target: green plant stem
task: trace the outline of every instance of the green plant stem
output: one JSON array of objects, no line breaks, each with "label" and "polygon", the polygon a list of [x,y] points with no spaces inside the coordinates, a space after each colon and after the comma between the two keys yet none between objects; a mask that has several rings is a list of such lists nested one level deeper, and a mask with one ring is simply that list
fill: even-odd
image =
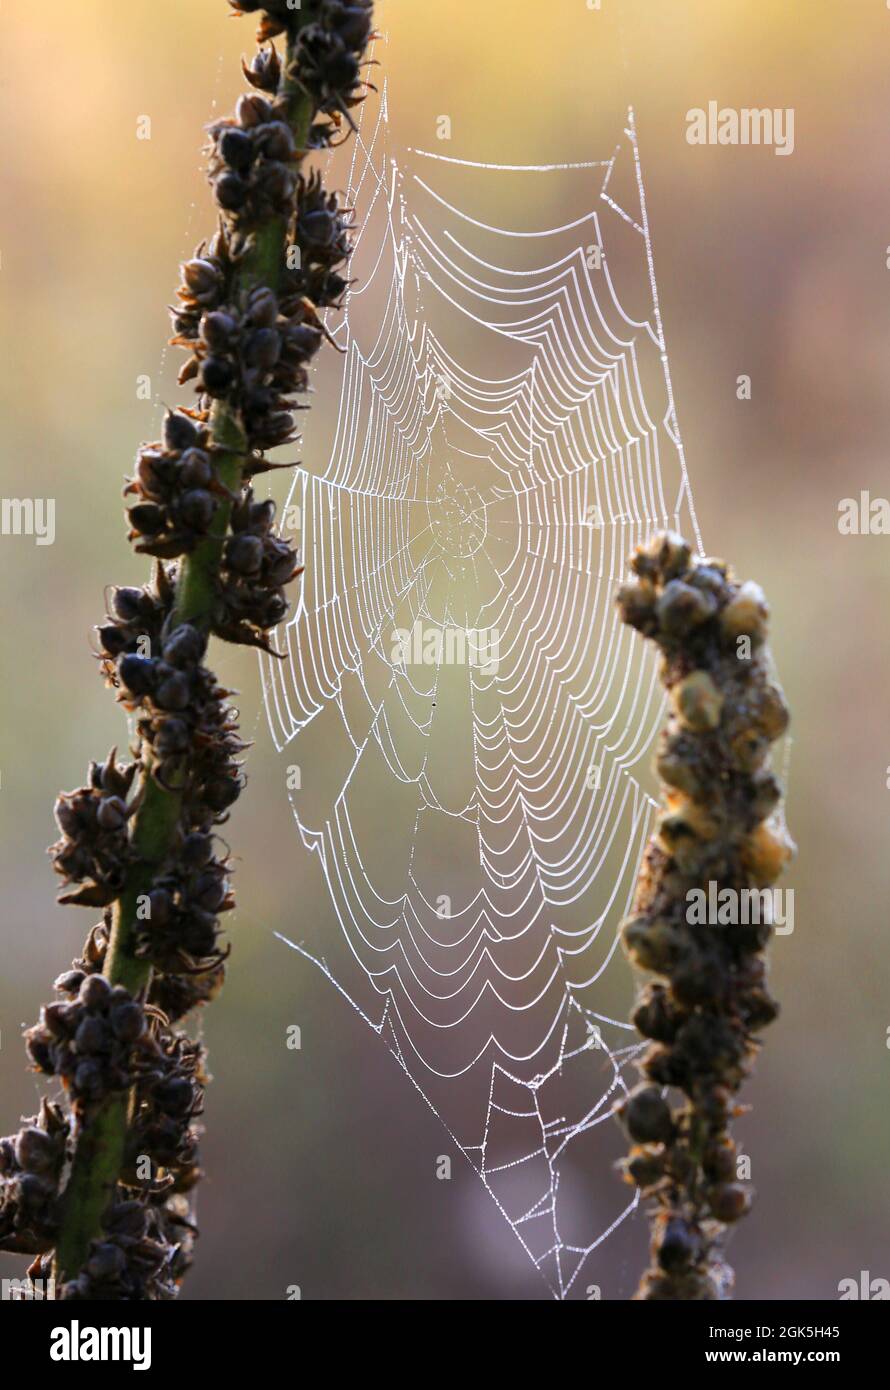
[{"label": "green plant stem", "polygon": [[[54,1272],[58,1284],[76,1277],[86,1261],[91,1241],[97,1236],[121,1172],[130,1113],[130,1096],[112,1095],[80,1124],[70,1176],[64,1195]],[[104,973],[110,982],[137,994],[150,984],[151,966],[135,953],[139,900],[150,891],[158,870],[174,846],[182,799],[181,790],[161,788],[147,764],[141,774],[138,808],[130,837],[137,861],[115,906]],[[176,584],[174,620],[209,627],[216,594],[217,578],[231,512],[231,502],[218,508],[210,536],[181,562]],[[238,265],[234,286],[236,297],[259,284],[277,288],[287,229],[287,219],[277,218],[259,229]],[[234,496],[241,490],[247,445],[240,419],[225,402],[216,402],[211,413],[212,436],[221,451],[216,460],[218,478]],[[296,31],[289,36],[282,93],[288,100],[288,115],[298,150],[305,150],[314,111],[311,99],[287,75],[294,53]]]}]

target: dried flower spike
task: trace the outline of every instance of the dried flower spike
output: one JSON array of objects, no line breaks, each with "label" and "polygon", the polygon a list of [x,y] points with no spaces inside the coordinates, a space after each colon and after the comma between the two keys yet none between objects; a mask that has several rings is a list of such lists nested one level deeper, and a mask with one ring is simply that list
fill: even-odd
[{"label": "dried flower spike", "polygon": [[[654,641],[661,651],[661,677],[670,695],[670,711],[654,764],[663,784],[663,809],[641,866],[632,915],[622,926],[623,945],[632,963],[652,977],[641,989],[633,1016],[635,1027],[652,1042],[638,1064],[645,1080],[616,1110],[634,1146],[621,1166],[627,1180],[639,1187],[652,1206],[652,1260],[635,1297],[646,1300],[700,1300],[727,1297],[733,1276],[722,1255],[727,1228],[748,1211],[753,1193],[736,1179],[736,1150],[730,1131],[736,1096],[752,1066],[759,1044],[755,1035],[778,1015],[778,1006],[768,991],[765,953],[773,918],[773,884],[795,850],[776,812],[782,789],[769,764],[771,744],[788,728],[788,713],[782,692],[772,677],[766,640],[769,609],[758,585],[737,583],[722,561],[694,556],[680,536],[660,533],[632,557],[633,580],[621,588],[616,599],[622,620]],[[673,1090],[684,1098],[673,1105],[665,1094]]]},{"label": "dried flower spike", "polygon": [[131,763],[93,762],[85,787],[59,796],[54,809],[61,836],[50,852],[66,884],[60,902],[104,909],[78,960],[55,981],[58,995],[25,1036],[33,1070],[58,1080],[66,1106],[45,1105],[14,1137],[0,1140],[0,1249],[33,1254],[41,1275],[52,1266],[61,1299],[172,1299],[191,1262],[195,1236],[189,1195],[199,1179],[199,1121],[207,1078],[202,1047],[172,1025],[216,997],[223,983],[228,948],[220,942],[220,916],[234,906],[229,856],[217,833],[244,786],[237,712],[207,662],[210,637],[271,649],[268,635],[289,610],[284,588],[300,573],[291,545],[274,531],[275,504],[255,499],[250,479],[272,467],[264,452],[292,439],[311,361],[327,336],[318,311],[338,306],[348,285],[342,273],[351,253],[351,217],[302,165],[307,152],[329,145],[343,115],[363,97],[359,73],[371,29],[371,0],[239,1],[238,12],[260,12],[259,41],[286,34],[286,52],[263,46],[243,72],[253,90],[240,96],[234,115],[211,126],[210,177],[220,215],[219,231],[183,267],[172,341],[189,352],[179,383],[194,382],[199,397],[193,406],[167,412],[160,441],[142,445],[126,489],[128,533],[136,551],[156,559],[151,584],[111,589],[105,621],[97,628],[100,670],[136,723]]}]

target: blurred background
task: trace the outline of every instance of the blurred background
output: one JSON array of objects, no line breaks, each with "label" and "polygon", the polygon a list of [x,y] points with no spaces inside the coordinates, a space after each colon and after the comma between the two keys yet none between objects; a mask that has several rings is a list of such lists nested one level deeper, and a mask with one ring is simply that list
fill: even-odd
[{"label": "blurred background", "polygon": [[[883,173],[890,117],[890,11],[876,0],[845,4],[691,0],[554,0],[546,9],[527,0],[388,0],[381,13],[393,145],[430,147],[440,114],[452,116],[451,155],[518,163],[583,161],[611,148],[626,104],[635,107],[659,290],[679,417],[704,545],[762,583],[773,605],[773,647],[794,716],[787,817],[801,851],[786,885],[795,889],[795,932],[773,944],[773,982],[783,1007],[746,1098],[755,1107],[738,1128],[759,1200],[730,1245],[739,1298],[835,1298],[841,1278],[890,1275],[886,1245],[890,983],[887,943],[890,656],[886,648],[890,537],[839,535],[838,504],[845,497],[890,496],[887,290],[890,253],[890,191]],[[98,678],[89,643],[108,582],[141,582],[146,570],[126,546],[118,490],[140,440],[157,436],[158,400],[181,400],[163,346],[178,263],[214,226],[202,164],[203,124],[232,106],[254,26],[227,18],[224,0],[83,0],[76,6],[7,0],[1,11],[0,146],[5,194],[0,219],[2,497],[55,497],[56,543],[0,536],[4,620],[0,635],[0,1133],[36,1108],[37,1083],[24,1069],[20,1036],[94,920],[89,913],[54,908],[55,881],[43,848],[55,838],[51,807],[59,789],[80,785],[88,759],[126,742],[124,719]],[[389,1055],[331,985],[272,936],[336,928],[323,882],[298,840],[264,717],[255,660],[227,650],[224,664],[252,737],[251,782],[227,833],[238,857],[235,953],[227,989],[204,1024],[214,1081],[207,1097],[199,1256],[185,1298],[280,1299],[296,1283],[308,1299],[536,1299],[550,1296],[468,1166],[457,1158],[451,1183],[438,1183],[430,1156],[449,1152],[446,1134]],[[687,109],[719,106],[795,108],[795,153],[778,159],[770,148],[691,146],[685,141]],[[612,1287],[628,1296],[645,1259],[645,1222],[633,1218],[603,1247]],[[540,188],[541,224],[562,222],[560,176]],[[301,1025],[303,1052],[279,1046],[288,1024]],[[137,397],[137,378],[151,376],[153,400]],[[137,140],[137,120],[151,116],[151,140]],[[736,398],[741,374],[751,377],[751,400]],[[14,1273],[22,1263],[0,1258],[0,1274]],[[599,1179],[609,1193],[616,1181],[605,1165]],[[302,456],[312,467],[312,426]],[[522,210],[502,208],[503,226]]]}]

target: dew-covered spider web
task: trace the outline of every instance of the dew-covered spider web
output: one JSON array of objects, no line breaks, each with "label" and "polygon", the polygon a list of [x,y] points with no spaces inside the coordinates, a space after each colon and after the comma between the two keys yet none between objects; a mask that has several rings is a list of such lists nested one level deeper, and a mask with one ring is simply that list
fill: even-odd
[{"label": "dew-covered spider web", "polygon": [[626,1021],[633,987],[617,938],[655,810],[647,768],[664,709],[654,661],[641,640],[617,622],[613,600],[634,545],[665,525],[698,539],[662,332],[633,111],[600,158],[573,165],[506,167],[393,144],[385,87],[353,143],[346,200],[356,212],[355,286],[332,332],[343,355],[326,354],[308,432],[316,464],[296,474],[283,516],[300,529],[305,570],[291,623],[278,639],[286,661],[262,660],[266,705],[302,844],[317,857],[334,912],[325,924],[295,920],[288,944],[317,965],[366,1020],[446,1126],[556,1297],[585,1296],[608,1238],[638,1201],[610,1169],[623,1144],[610,1114],[639,1043]]}]

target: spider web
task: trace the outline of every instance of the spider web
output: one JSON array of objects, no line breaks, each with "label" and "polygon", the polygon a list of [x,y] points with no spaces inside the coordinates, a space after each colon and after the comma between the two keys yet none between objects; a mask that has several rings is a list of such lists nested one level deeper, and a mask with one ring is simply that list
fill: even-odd
[{"label": "spider web", "polygon": [[[288,945],[316,964],[379,1036],[453,1136],[556,1298],[583,1295],[582,1277],[597,1277],[594,1253],[638,1204],[608,1168],[622,1146],[609,1113],[639,1042],[626,1021],[632,982],[616,942],[656,805],[646,786],[648,759],[664,710],[653,657],[616,619],[613,597],[633,547],[660,526],[698,535],[676,416],[658,300],[633,112],[601,161],[534,167],[492,165],[410,148],[393,153],[386,87],[353,145],[346,200],[356,211],[355,286],[334,335],[343,356],[327,355],[320,401],[340,399],[335,421],[313,409],[312,444],[327,466],[297,474],[286,507],[301,527],[305,572],[293,618],[280,639],[286,661],[261,659],[266,708],[276,746],[288,764],[292,810],[304,845],[321,865],[338,926],[298,927]],[[525,221],[508,229],[490,215],[501,185]],[[563,225],[548,225],[546,182],[556,179]]]}]

